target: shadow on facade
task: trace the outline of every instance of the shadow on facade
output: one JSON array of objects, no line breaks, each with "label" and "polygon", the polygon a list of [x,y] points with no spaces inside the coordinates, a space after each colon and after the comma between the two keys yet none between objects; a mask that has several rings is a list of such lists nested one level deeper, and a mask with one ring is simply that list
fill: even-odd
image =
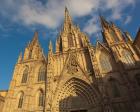
[{"label": "shadow on facade", "polygon": [[[73,96],[69,96],[59,101],[59,111],[62,112],[139,112],[140,108],[140,66],[140,62],[136,62],[134,66],[126,68],[123,66],[129,66],[124,63],[120,62],[117,62],[118,66],[117,71],[111,72],[106,74],[102,77],[95,78],[90,86],[98,91],[98,97],[100,97],[100,99],[99,99],[93,103],[88,102],[86,96],[83,96],[75,92],[75,95]],[[93,94],[95,94],[94,92],[93,90]]]},{"label": "shadow on facade", "polygon": [[96,105],[92,104],[93,105],[90,104],[80,96],[70,96],[66,98],[65,98],[59,102],[59,112],[102,112],[100,111],[99,110]]}]

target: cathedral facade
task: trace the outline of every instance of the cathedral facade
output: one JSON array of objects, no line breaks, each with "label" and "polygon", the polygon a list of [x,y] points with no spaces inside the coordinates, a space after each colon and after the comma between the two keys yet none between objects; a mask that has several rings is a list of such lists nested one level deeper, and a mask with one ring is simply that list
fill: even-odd
[{"label": "cathedral facade", "polygon": [[122,32],[115,24],[107,22],[101,15],[100,18],[102,29],[103,42],[96,41],[96,46],[94,46],[90,43],[89,39],[86,34],[80,31],[79,27],[74,25],[67,9],[65,9],[65,16],[63,28],[61,32],[56,41],[56,49],[53,53],[53,47],[51,41],[49,45],[49,50],[47,56],[45,56],[41,47],[38,40],[38,34],[39,33],[35,32],[33,39],[27,46],[23,54],[21,53],[15,66],[13,75],[8,92],[5,98],[5,104],[4,102],[3,112],[139,112],[140,110],[140,52],[136,50],[137,44],[134,43],[131,37],[128,32]]}]

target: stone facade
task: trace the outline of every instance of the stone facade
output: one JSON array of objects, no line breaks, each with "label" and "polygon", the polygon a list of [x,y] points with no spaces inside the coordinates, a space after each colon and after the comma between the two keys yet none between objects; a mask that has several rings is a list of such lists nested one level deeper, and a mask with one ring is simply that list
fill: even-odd
[{"label": "stone facade", "polygon": [[0,95],[4,97],[6,97],[8,90],[0,90]]},{"label": "stone facade", "polygon": [[0,95],[0,110],[2,111],[3,110],[4,102],[4,97]]},{"label": "stone facade", "polygon": [[133,44],[136,49],[138,54],[140,55],[140,27],[137,33],[136,37],[133,43]]},{"label": "stone facade", "polygon": [[5,98],[7,94],[8,91],[6,90],[0,90],[0,108],[1,112],[3,109]]},{"label": "stone facade", "polygon": [[62,30],[59,35],[56,41],[56,50],[57,51],[53,52],[53,47],[50,41],[48,54],[49,55],[45,56],[41,47],[38,40],[38,34],[39,33],[35,32],[33,40],[29,43],[25,49],[24,54],[21,53],[15,66],[13,77],[11,81],[7,96],[6,95],[5,101],[4,108],[3,112],[139,112],[140,108],[140,66],[139,62],[140,60],[140,56],[136,52],[135,47],[133,47],[133,41],[128,33],[123,33],[115,24],[107,22],[103,17],[100,17],[100,20],[102,27],[103,42],[97,41],[96,46],[91,45],[89,39],[86,34],[80,31],[79,27],[74,25],[67,9],[65,9],[65,15],[64,24]]}]

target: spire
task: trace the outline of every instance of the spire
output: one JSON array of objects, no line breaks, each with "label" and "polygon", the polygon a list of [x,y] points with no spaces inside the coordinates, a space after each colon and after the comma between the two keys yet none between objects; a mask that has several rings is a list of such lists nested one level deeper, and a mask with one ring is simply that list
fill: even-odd
[{"label": "spire", "polygon": [[58,37],[56,41],[56,52],[59,52],[60,50],[60,37]]},{"label": "spire", "polygon": [[38,40],[38,33],[39,32],[35,31],[33,40],[35,41]]},{"label": "spire", "polygon": [[66,6],[65,9],[65,23],[69,23],[72,24],[72,20],[68,10]]},{"label": "spire", "polygon": [[64,30],[65,30],[71,26],[72,24],[72,20],[68,10],[66,6],[65,8],[65,12],[64,25]]},{"label": "spire", "polygon": [[129,42],[133,42],[133,41],[129,33],[127,32],[125,32],[125,35],[127,39]]},{"label": "spire", "polygon": [[22,59],[22,52],[21,52],[18,58],[18,62],[16,63],[21,63]]},{"label": "spire", "polygon": [[35,31],[31,44],[32,47],[34,44],[39,44],[38,37],[38,33],[39,32]]},{"label": "spire", "polygon": [[42,54],[43,56],[42,52],[42,49],[39,43],[38,37],[38,33],[37,30],[34,34],[32,41],[28,43],[27,47],[25,49],[24,56],[23,60],[33,59],[37,60],[35,59],[42,59]]},{"label": "spire", "polygon": [[99,18],[100,16],[100,22],[103,29],[106,28],[108,28],[109,24],[105,19],[104,17],[100,15]]},{"label": "spire", "polygon": [[51,40],[50,39],[49,47],[49,51],[52,52],[53,52],[53,48]]}]

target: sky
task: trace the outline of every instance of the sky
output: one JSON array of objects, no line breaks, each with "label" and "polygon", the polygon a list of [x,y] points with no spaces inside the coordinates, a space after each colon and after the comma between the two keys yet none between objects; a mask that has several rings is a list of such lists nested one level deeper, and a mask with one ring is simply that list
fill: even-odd
[{"label": "sky", "polygon": [[99,20],[99,14],[103,15],[106,19],[106,20],[114,22],[122,31],[128,31],[131,35],[134,40],[137,32],[140,25],[140,12],[139,14],[140,8],[140,0],[0,0],[0,90],[4,90],[9,88],[10,81],[11,81],[15,65],[20,52],[23,52],[27,44],[33,37],[34,32],[38,30],[39,36],[39,40],[44,51],[47,56],[48,44],[51,39],[54,48],[55,41],[58,36],[63,24],[65,7],[67,7],[72,18],[74,23],[79,26],[82,31],[86,33],[90,39],[92,44],[95,44],[98,36],[101,41],[102,37],[100,31],[101,33],[101,28]]}]

